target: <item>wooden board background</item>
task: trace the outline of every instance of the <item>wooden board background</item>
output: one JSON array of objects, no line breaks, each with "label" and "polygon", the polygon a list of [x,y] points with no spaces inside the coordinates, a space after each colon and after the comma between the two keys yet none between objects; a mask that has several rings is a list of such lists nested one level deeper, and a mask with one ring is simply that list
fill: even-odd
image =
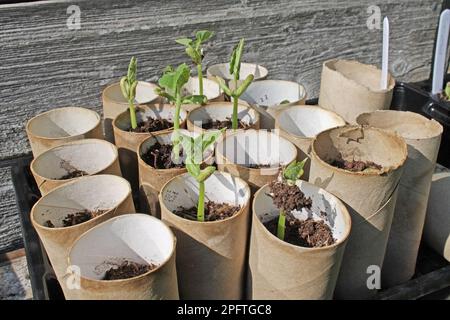
[{"label": "wooden board background", "polygon": [[[390,0],[368,1],[332,0],[328,1],[310,0],[190,0],[156,1],[130,0],[98,0],[93,1],[45,1],[16,5],[0,5],[0,161],[18,157],[30,151],[24,130],[25,122],[33,116],[51,108],[71,105],[84,106],[101,111],[100,92],[107,84],[117,80],[125,71],[130,55],[136,55],[139,60],[139,77],[144,80],[155,81],[164,66],[186,61],[183,49],[174,42],[175,38],[192,34],[199,29],[213,29],[217,34],[207,47],[206,65],[227,60],[232,48],[241,36],[246,38],[245,61],[261,63],[268,68],[272,79],[295,80],[304,84],[310,98],[318,95],[321,65],[324,60],[336,57],[357,59],[365,63],[380,64],[381,45],[381,30],[368,30],[366,22],[370,15],[367,10],[370,5],[379,5],[383,16],[388,15],[391,22],[391,53],[390,68],[396,79],[408,81],[422,80],[428,77],[437,21],[440,10],[440,0]],[[0,175],[2,202],[0,206],[0,253],[20,246],[20,234],[8,168],[1,168]],[[69,30],[66,25],[67,8],[72,3],[81,8],[81,29]]]}]

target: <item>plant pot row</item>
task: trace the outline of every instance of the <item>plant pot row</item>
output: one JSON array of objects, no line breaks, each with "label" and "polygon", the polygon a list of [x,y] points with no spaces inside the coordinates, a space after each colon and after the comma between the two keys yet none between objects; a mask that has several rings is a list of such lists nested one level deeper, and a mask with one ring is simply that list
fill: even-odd
[{"label": "plant pot row", "polygon": [[[184,218],[177,213],[180,207],[193,206],[199,197],[199,188],[183,167],[159,168],[143,159],[154,144],[172,144],[172,126],[156,132],[130,132],[130,117],[125,99],[121,103],[124,111],[117,114],[105,113],[105,130],[109,118],[112,124],[115,146],[102,140],[100,117],[94,112],[81,108],[56,109],[33,118],[26,127],[35,158],[32,164],[32,172],[44,197],[32,208],[33,223],[41,238],[66,296],[71,299],[121,298],[170,299],[184,298],[201,299],[279,298],[296,299],[367,298],[377,292],[367,286],[368,268],[374,266],[382,268],[382,283],[389,286],[411,278],[425,218],[425,211],[442,130],[439,124],[408,113],[389,111],[374,111],[389,107],[392,90],[378,90],[375,83],[380,71],[358,63],[338,60],[324,63],[319,106],[303,106],[304,88],[285,83],[286,95],[280,96],[276,84],[263,79],[250,85],[238,106],[238,117],[246,130],[227,130],[214,147],[203,155],[204,165],[216,162],[219,171],[206,180],[206,198],[210,201],[240,207],[231,217],[216,221],[199,222]],[[304,179],[295,184],[313,203],[311,208],[292,213],[295,219],[321,221],[331,229],[334,242],[321,247],[305,248],[279,239],[268,230],[265,223],[279,214],[268,191],[269,184],[277,178],[281,169],[296,160],[307,158]],[[194,136],[214,128],[206,123],[229,120],[232,103],[220,101],[193,108],[189,105],[180,115],[182,132]],[[137,117],[142,122],[148,117],[173,121],[175,108],[139,91],[138,85],[136,100],[145,103],[138,108]],[[108,270],[128,261],[149,267],[144,273],[123,280],[104,280]],[[148,212],[162,220],[135,213],[131,192],[140,189]],[[86,221],[67,227],[66,218],[87,212],[93,216]],[[103,95],[104,107],[114,99],[105,97],[108,86]],[[68,278],[81,280],[76,290]],[[280,131],[257,130],[267,125]]]}]

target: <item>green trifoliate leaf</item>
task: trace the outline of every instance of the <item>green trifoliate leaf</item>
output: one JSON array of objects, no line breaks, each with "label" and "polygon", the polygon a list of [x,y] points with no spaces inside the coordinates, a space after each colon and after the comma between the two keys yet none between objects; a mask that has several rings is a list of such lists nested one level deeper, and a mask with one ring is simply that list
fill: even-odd
[{"label": "green trifoliate leaf", "polygon": [[202,57],[201,52],[198,51],[200,50],[196,50],[192,47],[188,46],[185,50],[187,55],[190,57],[195,64],[200,64],[202,61]]},{"label": "green trifoliate leaf", "polygon": [[177,67],[177,68],[174,73],[174,83],[175,87],[173,88],[178,92],[180,92],[181,88],[188,82],[190,75],[190,68],[184,63]]},{"label": "green trifoliate leaf", "polygon": [[226,84],[224,80],[224,79],[220,78],[222,77],[216,76],[216,79],[220,87],[224,92],[226,95],[231,96],[233,95],[233,93]]},{"label": "green trifoliate leaf", "polygon": [[252,82],[254,78],[255,77],[251,74],[246,77],[246,78],[238,88],[239,89],[235,90],[234,94],[236,97],[240,97],[247,89]]},{"label": "green trifoliate leaf", "polygon": [[207,30],[201,30],[196,32],[196,40],[200,43],[204,42],[210,39],[214,34],[214,32]]},{"label": "green trifoliate leaf", "polygon": [[217,167],[211,166],[209,166],[204,169],[200,171],[200,173],[196,178],[197,181],[199,182],[203,182],[207,179],[215,172],[216,168]]},{"label": "green trifoliate leaf", "polygon": [[288,165],[283,171],[283,178],[289,182],[295,183],[298,179],[300,179],[304,172],[304,166],[309,158],[305,158],[303,161],[299,162],[300,161],[295,161]]}]

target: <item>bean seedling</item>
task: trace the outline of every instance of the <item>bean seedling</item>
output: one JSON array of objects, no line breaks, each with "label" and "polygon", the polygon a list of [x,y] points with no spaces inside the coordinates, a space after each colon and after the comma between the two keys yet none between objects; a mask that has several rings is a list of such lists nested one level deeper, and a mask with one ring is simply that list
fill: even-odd
[{"label": "bean seedling", "polygon": [[[282,175],[282,181],[292,186],[296,184],[297,180],[300,179],[304,172],[304,166],[308,158],[306,158],[302,161],[295,161],[290,164],[283,170]],[[277,237],[282,240],[284,240],[285,236],[286,212],[281,209],[280,211],[277,228]]]},{"label": "bean seedling", "polygon": [[203,82],[202,63],[204,56],[202,44],[211,38],[214,34],[214,32],[206,30],[196,31],[195,39],[185,38],[181,38],[176,40],[176,42],[186,47],[185,51],[188,56],[192,59],[193,63],[197,66],[199,85],[199,95],[203,95]]},{"label": "bean seedling", "polygon": [[202,170],[201,167],[202,158],[204,153],[217,139],[224,131],[224,129],[217,131],[213,131],[204,133],[195,138],[181,134],[181,142],[185,156],[185,166],[188,172],[199,184],[199,191],[197,209],[197,221],[204,222],[205,220],[205,180],[209,178],[216,170],[216,166],[208,166]]},{"label": "bean seedling", "polygon": [[182,88],[188,82],[190,75],[190,69],[184,62],[175,69],[171,66],[166,67],[164,70],[163,75],[158,82],[161,88],[157,88],[155,91],[158,95],[168,99],[170,102],[175,104],[174,129],[174,133],[172,136],[174,161],[177,164],[179,156],[179,143],[180,139],[179,135],[180,123],[180,112],[182,104],[201,104],[206,101],[206,97],[202,95],[192,95],[184,96]]},{"label": "bean seedling", "polygon": [[232,125],[232,129],[235,130],[238,128],[238,99],[245,91],[251,83],[255,77],[252,74],[248,75],[244,81],[238,87],[238,80],[240,80],[240,76],[241,58],[243,50],[244,44],[244,39],[241,39],[238,45],[234,49],[231,56],[230,65],[230,74],[233,75],[233,89],[229,88],[221,77],[216,77],[220,87],[227,95],[233,98],[233,106]]},{"label": "bean seedling", "polygon": [[130,119],[132,129],[136,129],[137,127],[136,111],[135,110],[134,102],[136,94],[136,89],[138,82],[136,79],[137,69],[137,59],[134,57],[132,57],[129,64],[127,75],[121,78],[120,83],[121,90],[124,97],[129,103]]}]

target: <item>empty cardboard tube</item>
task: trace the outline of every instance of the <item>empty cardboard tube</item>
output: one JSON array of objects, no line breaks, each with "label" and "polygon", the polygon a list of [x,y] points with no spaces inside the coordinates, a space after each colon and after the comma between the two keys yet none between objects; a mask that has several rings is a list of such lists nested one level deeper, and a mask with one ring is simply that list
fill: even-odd
[{"label": "empty cardboard tube", "polygon": [[[169,300],[178,299],[177,277],[175,265],[175,254],[176,240],[170,229],[159,220],[148,215],[133,213],[115,217],[91,229],[79,237],[75,242],[69,252],[68,261],[72,272],[70,276],[79,278],[78,288],[74,285],[73,289],[67,291],[66,299],[87,300]],[[142,264],[154,264],[155,268],[141,275],[126,279],[112,280],[103,280],[106,271],[111,268],[123,263],[129,261]]]},{"label": "empty cardboard tube", "polygon": [[432,179],[431,189],[429,197],[428,205],[425,224],[423,235],[424,241],[433,249],[450,262],[450,198],[449,194],[450,186],[450,169],[448,169],[438,165]]},{"label": "empty cardboard tube", "polygon": [[[369,267],[374,266],[380,270],[382,266],[391,225],[399,182],[407,156],[407,147],[404,139],[394,133],[376,128],[368,128],[356,126],[346,126],[327,130],[317,135],[312,144],[311,153],[311,167],[309,181],[335,195],[347,205],[352,218],[352,230],[342,264],[341,270],[336,289],[336,297],[344,299],[365,299],[373,296],[377,291],[367,285],[367,280],[370,275],[367,271]],[[381,166],[381,169],[371,169],[360,172],[354,172],[336,167],[330,164],[341,157],[348,161],[370,161]]]},{"label": "empty cardboard tube", "polygon": [[332,111],[343,117],[345,121],[351,124],[356,124],[356,119],[360,114],[380,110],[386,110],[390,108],[395,84],[395,80],[389,73],[388,88],[385,90],[380,88],[381,71],[374,66],[363,64],[356,61],[335,59],[324,62],[322,71],[320,92],[319,99],[319,105],[324,108]]},{"label": "empty cardboard tube", "polygon": [[[112,122],[116,116],[129,109],[129,103],[124,97],[121,90],[119,81],[110,85],[105,88],[102,93],[102,94],[104,125],[105,137],[107,141],[114,143],[114,136]],[[135,100],[139,105],[153,103],[159,101],[159,96],[155,93],[155,89],[159,87],[156,84],[142,81],[138,81],[138,84],[136,88],[136,95]]]},{"label": "empty cardboard tube", "polygon": [[[153,132],[137,133],[129,131],[130,127],[130,116],[129,111],[125,111],[116,117],[113,122],[113,126],[115,139],[115,143],[118,149],[121,169],[123,175],[131,184],[133,190],[138,190],[138,163],[137,150],[140,143],[147,138],[154,134],[173,131],[173,127],[169,129]],[[137,122],[143,121],[150,117],[160,119],[166,119],[172,122],[174,121],[175,111],[175,106],[168,104],[157,104],[153,105],[149,105],[139,106],[136,111]],[[185,126],[186,113],[182,110],[180,110],[180,128],[184,128]]]},{"label": "empty cardboard tube", "polygon": [[[95,175],[80,178],[55,188],[36,202],[31,211],[31,221],[43,244],[59,282],[65,295],[67,295],[67,289],[65,277],[68,265],[67,260],[69,249],[77,237],[94,226],[115,216],[135,211],[132,197],[130,184],[124,178],[113,175]],[[63,219],[69,214],[73,214],[86,210],[94,211],[99,210],[108,210],[85,222],[71,226],[63,227]],[[51,221],[53,228],[47,226],[47,221]]]},{"label": "empty cardboard tube", "polygon": [[89,138],[104,139],[102,131],[100,115],[94,111],[85,108],[77,107],[65,107],[63,108],[53,109],[35,116],[27,122],[26,130],[33,154],[35,158],[42,153],[51,148],[67,142]]},{"label": "empty cardboard tube", "polygon": [[301,220],[311,218],[317,221],[323,221],[331,228],[335,241],[333,245],[317,248],[309,248],[293,245],[281,240],[267,230],[263,223],[278,217],[279,211],[269,195],[269,189],[268,185],[261,188],[255,195],[253,201],[253,219],[251,235],[248,280],[248,299],[255,299],[294,300],[304,299],[313,300],[332,299],[334,290],[351,227],[351,219],[346,207],[339,199],[324,190],[304,181],[298,181],[297,185],[307,197],[312,198],[312,206],[311,210],[304,208],[300,211],[294,211],[292,215]]},{"label": "empty cardboard tube", "polygon": [[173,178],[163,187],[159,196],[161,206],[162,220],[171,227],[177,238],[177,265],[180,299],[207,299],[211,300],[224,299],[242,299],[244,295],[244,278],[246,267],[246,255],[249,226],[249,213],[250,191],[248,186],[243,180],[221,172],[216,172],[205,181],[205,201],[212,201],[220,203],[227,203],[240,206],[240,210],[231,217],[220,221],[202,222],[189,220],[172,213],[182,207],[187,208],[197,206],[198,198],[198,182],[187,173]]},{"label": "empty cardboard tube", "polygon": [[397,111],[376,111],[371,113],[361,114],[356,121],[360,124],[393,131],[404,138],[408,146],[408,157],[405,163],[399,186],[398,196],[382,271],[382,287],[392,287],[410,280],[415,272],[416,262],[422,235],[432,177],[436,164],[443,128],[436,120],[430,120],[416,113]]},{"label": "empty cardboard tube", "polygon": [[104,174],[109,174],[121,176],[120,166],[119,165],[117,148],[112,144],[104,140],[96,139],[84,139],[66,143],[48,150],[36,157],[31,163],[30,168],[41,194],[44,195],[58,186],[78,178],[62,179],[60,178],[76,170],[85,171],[87,175]]},{"label": "empty cardboard tube", "polygon": [[228,172],[234,176],[239,177],[248,183],[254,192],[261,187],[276,179],[280,171],[281,167],[289,164],[297,158],[297,151],[294,145],[287,140],[272,132],[264,130],[239,130],[234,133],[231,132],[218,142],[215,151],[216,161],[219,171]]},{"label": "empty cardboard tube", "polygon": [[[303,159],[309,156],[312,141],[316,135],[328,129],[346,125],[345,121],[335,113],[317,106],[301,105],[297,105],[289,107],[278,113],[275,123],[275,128],[279,130],[280,136],[292,142],[297,148],[298,158]],[[306,181],[309,176],[310,164],[310,160],[305,164],[303,177]]]},{"label": "empty cardboard tube", "polygon": [[254,108],[260,113],[261,119],[261,129],[274,129],[275,125],[275,118],[277,117],[278,113],[293,105],[299,105],[304,104],[306,97],[306,89],[300,84],[295,82],[282,80],[264,80],[254,82],[250,85],[240,98],[241,101],[244,101]]}]

